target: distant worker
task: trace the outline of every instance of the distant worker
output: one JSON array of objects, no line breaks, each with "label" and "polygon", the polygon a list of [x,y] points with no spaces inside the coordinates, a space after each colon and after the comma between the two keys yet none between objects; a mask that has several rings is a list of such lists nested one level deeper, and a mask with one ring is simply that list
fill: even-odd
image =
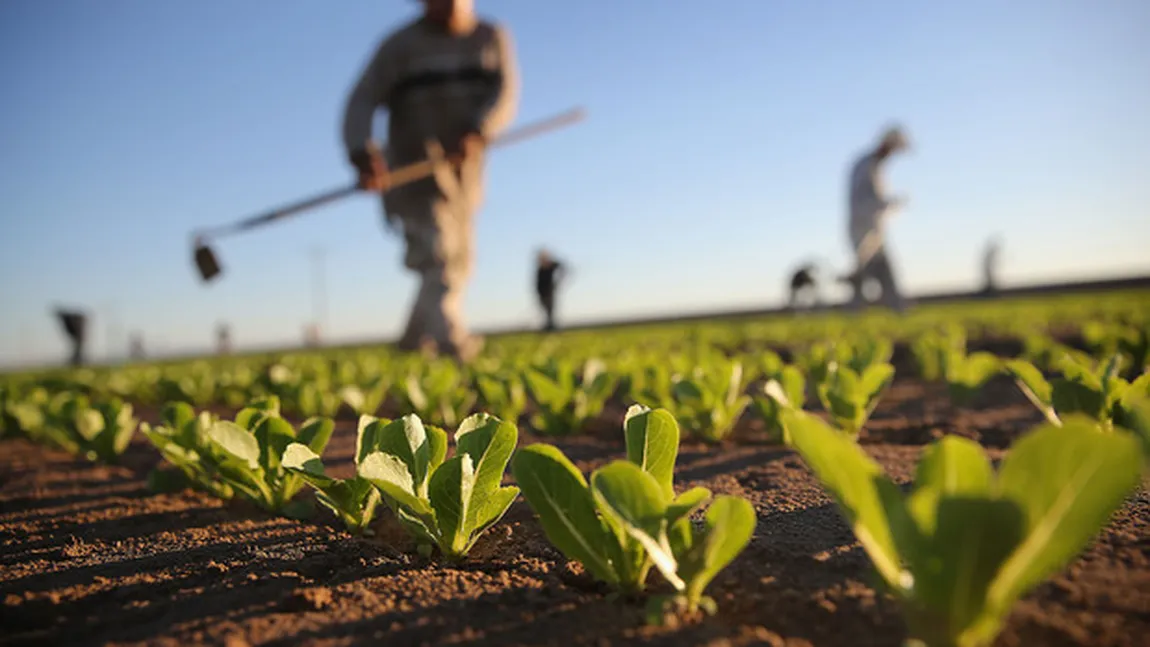
[{"label": "distant worker", "polygon": [[62,326],[71,346],[71,354],[69,362],[72,366],[78,367],[84,364],[84,355],[87,327],[87,317],[84,313],[72,310],[57,309],[55,313]]},{"label": "distant worker", "polygon": [[[486,144],[508,126],[516,115],[519,96],[519,73],[511,35],[505,26],[477,18],[472,0],[422,0],[423,14],[383,39],[349,95],[343,120],[343,139],[350,161],[358,171],[360,188],[379,192],[388,186],[389,169],[445,155],[452,160],[431,177],[384,192],[383,207],[388,228],[403,233],[406,247],[404,265],[419,276],[421,283],[405,330],[397,345],[404,350],[428,348],[467,362],[481,350],[482,339],[469,333],[463,319],[463,300],[474,262],[474,219],[484,199]],[[379,108],[389,112],[388,137],[384,151],[373,140],[372,118]]]},{"label": "distant worker", "polygon": [[545,317],[544,331],[552,331],[556,330],[554,315],[556,290],[566,273],[566,266],[552,257],[548,251],[540,250],[537,255],[536,290],[540,304],[544,311]]},{"label": "distant worker", "polygon": [[1002,243],[998,237],[994,237],[989,241],[984,253],[982,266],[984,277],[983,295],[990,296],[996,294],[998,290],[997,277],[998,266],[1000,261]]},{"label": "distant worker", "polygon": [[812,263],[806,263],[792,274],[789,285],[789,297],[788,304],[791,309],[795,309],[802,305],[809,307],[819,306],[820,300],[817,283],[817,267]]},{"label": "distant worker", "polygon": [[887,194],[883,175],[885,164],[893,154],[905,151],[910,145],[902,129],[893,126],[884,133],[876,148],[862,155],[852,167],[849,180],[849,235],[855,258],[855,270],[842,279],[853,287],[852,307],[860,307],[865,300],[863,289],[868,280],[875,280],[881,288],[881,303],[901,312],[905,309],[905,302],[898,288],[884,245],[886,223],[896,210],[905,206],[906,198],[893,198]]},{"label": "distant worker", "polygon": [[146,355],[144,347],[144,343],[142,334],[137,332],[132,335],[130,341],[130,347],[129,354],[131,360],[138,361],[145,359]]},{"label": "distant worker", "polygon": [[217,326],[216,332],[217,344],[217,354],[224,355],[230,354],[232,347],[230,327],[226,324],[222,323]]}]

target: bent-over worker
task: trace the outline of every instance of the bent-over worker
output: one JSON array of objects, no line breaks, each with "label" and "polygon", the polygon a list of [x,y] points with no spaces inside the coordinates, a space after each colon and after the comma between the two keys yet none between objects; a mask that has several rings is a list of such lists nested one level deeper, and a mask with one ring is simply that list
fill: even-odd
[{"label": "bent-over worker", "polygon": [[881,302],[901,312],[906,306],[899,289],[885,247],[884,239],[886,223],[896,210],[905,205],[906,199],[888,196],[883,175],[886,162],[896,153],[905,151],[909,146],[907,138],[900,128],[892,127],[885,132],[876,147],[861,156],[852,167],[849,180],[849,235],[855,258],[855,271],[843,279],[853,287],[852,305],[856,307],[864,303],[863,287],[869,278],[878,282],[882,290]]}]

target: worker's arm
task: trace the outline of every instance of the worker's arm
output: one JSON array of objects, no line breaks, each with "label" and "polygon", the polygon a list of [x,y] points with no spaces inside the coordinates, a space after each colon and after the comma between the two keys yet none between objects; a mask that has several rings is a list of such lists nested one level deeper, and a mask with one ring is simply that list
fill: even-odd
[{"label": "worker's arm", "polygon": [[488,141],[502,133],[510,124],[516,116],[520,94],[520,74],[513,40],[507,28],[498,24],[495,28],[495,40],[497,45],[499,62],[496,82],[477,115],[476,132]]},{"label": "worker's arm", "polygon": [[387,38],[379,45],[366,67],[362,72],[346,102],[342,126],[342,138],[349,160],[363,171],[364,163],[377,156],[381,153],[373,139],[372,125],[376,111],[387,106],[389,95],[395,79],[394,51],[395,47],[393,38]]}]

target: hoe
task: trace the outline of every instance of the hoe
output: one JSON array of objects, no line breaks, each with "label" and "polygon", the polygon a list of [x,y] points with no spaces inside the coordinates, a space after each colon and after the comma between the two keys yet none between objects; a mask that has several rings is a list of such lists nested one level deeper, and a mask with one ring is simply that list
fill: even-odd
[{"label": "hoe", "polygon": [[[209,243],[210,240],[264,226],[317,207],[361,192],[357,185],[353,183],[239,221],[212,229],[198,231],[193,234],[194,261],[202,281],[208,282],[221,274],[221,266]],[[489,148],[506,146],[571,124],[584,119],[585,111],[581,108],[575,108],[566,112],[515,129],[492,141]],[[389,185],[382,191],[387,191],[441,172],[457,160],[445,157],[441,148],[430,149],[428,159],[392,170],[389,174]]]}]

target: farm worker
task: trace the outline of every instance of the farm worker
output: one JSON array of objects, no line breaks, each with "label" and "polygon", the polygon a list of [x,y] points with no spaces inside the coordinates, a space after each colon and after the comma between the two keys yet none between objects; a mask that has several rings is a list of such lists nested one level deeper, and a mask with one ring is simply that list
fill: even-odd
[{"label": "farm worker", "polygon": [[988,243],[983,256],[983,264],[984,284],[983,291],[984,295],[992,295],[997,293],[997,270],[1001,253],[1002,242],[998,237],[994,237]]},{"label": "farm worker", "polygon": [[849,180],[849,235],[855,258],[855,272],[844,279],[853,287],[852,305],[859,306],[863,301],[863,285],[870,278],[881,285],[883,303],[901,312],[906,307],[884,248],[884,238],[886,222],[895,210],[905,205],[905,198],[894,198],[887,194],[883,175],[885,164],[893,154],[904,151],[910,146],[907,137],[899,127],[893,127],[885,131],[876,147],[859,158],[852,167]]},{"label": "farm worker", "polygon": [[552,331],[556,329],[554,319],[555,295],[558,284],[564,277],[566,273],[566,266],[552,257],[547,250],[540,250],[537,255],[536,288],[538,298],[545,315],[544,331]]},{"label": "farm worker", "polygon": [[82,366],[85,361],[85,343],[87,335],[87,315],[80,311],[57,308],[55,314],[69,340],[72,349],[69,364],[75,367]]},{"label": "farm worker", "polygon": [[[482,202],[486,142],[503,131],[516,115],[519,95],[519,72],[511,35],[505,26],[477,18],[472,0],[422,0],[423,15],[382,39],[347,100],[342,131],[347,154],[359,175],[359,186],[366,191],[386,188],[390,169],[444,155],[452,160],[438,166],[435,175],[385,192],[383,202],[386,224],[392,231],[402,231],[405,241],[405,266],[420,277],[420,284],[405,331],[397,345],[404,350],[428,348],[467,362],[482,348],[482,339],[469,333],[463,319],[463,297],[474,263],[474,218]],[[386,148],[382,151],[373,141],[372,120],[377,109],[386,109],[389,119]]]}]

